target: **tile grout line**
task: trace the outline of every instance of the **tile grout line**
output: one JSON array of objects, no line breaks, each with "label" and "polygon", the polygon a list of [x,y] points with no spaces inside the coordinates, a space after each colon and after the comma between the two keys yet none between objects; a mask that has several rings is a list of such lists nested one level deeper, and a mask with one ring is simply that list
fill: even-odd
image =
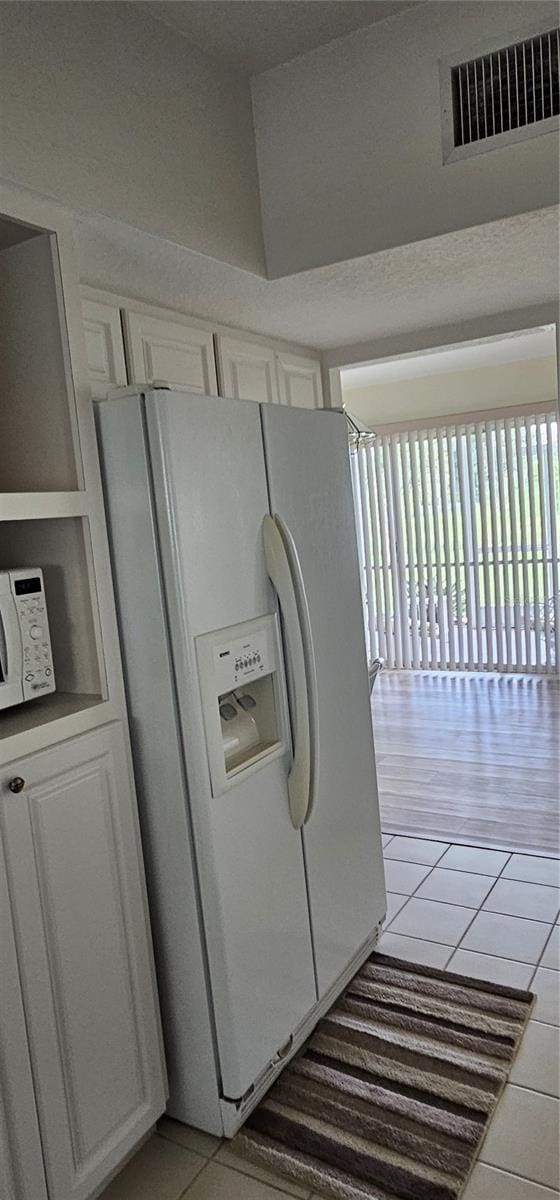
[{"label": "tile grout line", "polygon": [[[214,1149],[211,1154],[206,1154],[199,1150],[196,1150],[182,1142],[160,1131],[156,1125],[155,1134],[160,1137],[165,1141],[169,1142],[185,1150],[189,1153],[193,1154],[207,1162],[211,1161],[219,1149],[221,1144]],[[205,1131],[199,1131],[203,1133]]]},{"label": "tile grout line", "polygon": [[[257,1176],[244,1169],[243,1164],[246,1160],[240,1159],[239,1163],[216,1161],[217,1165],[226,1171],[231,1170],[238,1174],[255,1182],[278,1191],[283,1195],[291,1197],[291,1200],[299,1200],[295,1197],[293,1192],[288,1192],[283,1185],[283,1180],[281,1176],[273,1182],[261,1179]],[[231,1147],[232,1143],[234,1139],[223,1139],[222,1148],[225,1143],[226,1148]],[[312,1188],[309,1196],[304,1199],[309,1200],[313,1190]],[[197,1180],[193,1180],[189,1186],[190,1187]],[[301,1186],[296,1182],[294,1181],[294,1186]],[[259,1166],[258,1162],[255,1166]]]},{"label": "tile grout line", "polygon": [[[442,900],[438,901],[418,896],[418,891],[429,879],[433,872],[449,849],[459,843],[445,843],[446,848],[414,890],[406,899],[404,903],[383,931],[389,933],[394,922],[403,912],[409,900],[414,898],[426,899],[428,903],[436,903],[447,904],[457,907],[470,908],[466,905],[456,904],[452,901]],[[507,854],[506,860],[502,866],[497,876],[485,876],[494,879],[492,886],[480,905],[474,910],[474,916],[463,933],[458,943],[452,948],[452,952],[445,961],[442,969],[446,969],[455,952],[460,949],[477,915],[482,912],[493,912],[494,910],[482,908],[485,904],[512,858],[514,852],[498,851]],[[509,916],[515,919],[530,920],[537,924],[550,925],[549,933],[532,975],[529,986],[531,986],[535,974],[546,951],[555,926],[555,922],[544,921],[530,917],[521,917],[516,914],[495,913],[499,916]],[[505,961],[521,961],[523,960],[511,959],[494,952],[490,957],[501,958]],[[422,838],[415,836],[409,840],[420,841],[434,841],[439,839]],[[447,945],[447,943],[434,942],[427,937],[418,940],[424,940],[436,945]],[[555,885],[541,884],[535,884],[535,886],[553,887]],[[409,862],[405,859],[391,859],[387,861],[396,861]],[[464,952],[485,953],[482,951],[470,951],[464,947]],[[469,847],[473,849],[490,849],[487,847]],[[395,930],[395,936],[414,936],[412,935],[398,934]],[[466,874],[480,874],[477,872],[466,872]],[[523,963],[527,966],[533,966],[533,963]],[[529,881],[515,881],[512,878],[512,882],[531,882]],[[394,892],[395,895],[403,895],[403,893]],[[526,857],[540,857],[532,855],[526,855]],[[407,835],[395,835],[405,838]],[[414,863],[410,865],[428,865]],[[555,921],[559,918],[557,913]],[[557,858],[552,861],[560,861]],[[512,877],[504,877],[508,879]]]},{"label": "tile grout line", "polygon": [[203,1174],[209,1164],[210,1160],[206,1160],[205,1164],[193,1179],[189,1183],[184,1191],[179,1194],[176,1200],[182,1200],[186,1197],[193,1186],[195,1182],[197,1182]]},{"label": "tile grout line", "polygon": [[[504,877],[500,875],[495,880],[492,886],[484,899],[479,911],[493,912],[497,915],[502,915],[514,917],[525,920],[532,920],[538,923],[549,925],[550,921],[542,919],[514,913],[510,913],[485,907],[490,899],[497,885],[502,882],[521,883],[525,883],[530,887],[549,887],[557,893],[560,909],[560,889],[553,885],[537,884],[527,881],[515,880],[509,877]],[[557,912],[553,922],[553,925],[557,918],[558,914]]]},{"label": "tile grout line", "polygon": [[[422,879],[413,893],[408,898],[405,903],[393,919],[387,928],[387,932],[389,931],[393,922],[405,909],[409,899],[411,899],[415,897],[418,890],[430,877],[437,866],[437,862],[442,861],[439,858],[436,863],[428,872],[426,876]],[[462,939],[461,937],[460,941],[453,946],[450,953],[445,960],[443,967],[440,969],[446,969],[452,957],[460,945]],[[480,910],[480,908],[474,910],[472,919],[463,933],[462,937],[466,936],[467,933]],[[433,942],[430,944],[447,946],[447,943]],[[441,857],[445,854],[450,847],[448,844],[446,849],[443,853]],[[423,940],[430,941],[429,937],[424,939],[416,939],[419,940]],[[454,907],[467,907],[465,906],[459,906],[455,905]],[[429,902],[437,903],[436,901],[427,901]],[[406,935],[397,935],[395,936],[408,936]]]},{"label": "tile grout line", "polygon": [[[235,1174],[271,1189],[286,1197],[290,1197],[290,1200],[297,1200],[293,1192],[287,1192],[282,1185],[283,1181],[280,1179],[274,1183],[263,1180],[243,1169],[241,1165],[235,1165],[231,1163],[223,1163],[218,1160],[216,1165],[221,1168],[226,1172],[232,1170]],[[184,1191],[179,1194],[176,1200],[185,1200],[189,1193],[194,1187],[206,1169],[214,1160],[214,1156],[217,1152],[217,1149],[211,1159],[205,1160],[205,1165],[189,1183]],[[313,1194],[312,1189],[305,1198],[305,1200],[310,1200]],[[227,1144],[231,1144],[230,1140],[226,1139]]]},{"label": "tile grout line", "polygon": [[508,1169],[488,1162],[477,1156],[475,1164],[479,1163],[492,1169],[506,1176],[510,1176],[515,1179],[539,1186],[546,1192],[549,1192],[552,1200],[556,1200],[558,1193],[554,1188],[550,1188],[545,1184],[539,1184],[528,1176],[524,1176]]},{"label": "tile grout line", "polygon": [[[551,942],[556,924],[553,924],[547,939],[544,945],[540,956],[535,967],[535,971],[532,977],[531,982],[531,986],[537,970],[541,967],[542,961],[550,943]],[[547,968],[546,965],[544,969],[558,970],[556,968]]]},{"label": "tile grout line", "polygon": [[444,842],[451,846],[457,846],[461,849],[470,850],[486,850],[496,853],[505,853],[508,857],[508,861],[514,856],[535,858],[560,863],[560,855],[528,850],[506,849],[502,846],[497,846],[488,844],[455,842],[447,835],[428,835],[420,833],[402,832],[395,833],[381,830],[383,834],[391,838],[402,837],[403,839],[433,842]]},{"label": "tile grout line", "polygon": [[453,954],[449,958],[446,963],[446,967],[455,953],[458,951],[473,924],[482,909],[479,907],[474,913],[472,920],[469,923],[466,929],[464,930],[462,935],[454,949]]},{"label": "tile grout line", "polygon": [[[422,897],[417,897],[417,892],[428,880],[433,871],[437,866],[437,862],[412,893],[406,897],[405,902],[389,923],[382,933],[390,932],[394,921],[401,915],[410,899],[416,898],[423,899]],[[476,909],[470,909],[474,913],[473,917],[464,931],[459,941],[451,949],[451,953],[445,961],[444,966],[440,969],[446,969],[452,957],[457,950],[461,949],[463,941],[470,929],[476,917],[483,911],[487,912],[492,910],[483,910],[481,905]],[[475,951],[463,948],[465,952],[486,954],[487,957],[499,958],[505,961],[512,961],[519,962],[529,967],[534,965],[531,963],[527,963],[522,960],[514,959],[504,956],[495,951],[491,954],[481,951]],[[395,936],[410,937],[416,940],[426,941],[433,945],[448,946],[449,943],[437,942],[427,937],[418,938],[413,935],[400,934],[395,930]],[[536,924],[551,925],[550,922],[540,921],[534,918],[518,918],[515,914],[493,913],[498,916],[510,916],[514,919],[531,920]],[[555,925],[550,926],[550,931],[535,969],[536,970],[545,952],[553,932]],[[444,901],[426,900],[427,903],[439,903],[469,909],[466,905],[457,905],[450,901]],[[395,896],[404,894],[393,892]],[[497,883],[499,876],[494,879]],[[423,864],[411,864],[415,865],[425,865]]]},{"label": "tile grout line", "polygon": [[[481,904],[476,910],[478,912],[486,912],[498,916],[505,916],[520,920],[529,921],[535,924],[539,924],[549,926],[553,929],[557,923],[556,919],[552,920],[546,920],[542,918],[531,917],[524,915],[486,908],[483,907],[486,901],[489,897],[493,889],[491,888]],[[400,893],[388,888],[388,891],[393,895],[399,895],[409,899],[415,898],[424,900],[429,903],[440,904],[455,907],[459,907],[472,910],[473,906],[457,901],[438,899],[431,897],[426,897],[417,895],[418,888],[428,881],[429,874],[420,883],[414,893]],[[496,878],[495,883],[500,882]],[[483,878],[481,875],[477,878]]]}]

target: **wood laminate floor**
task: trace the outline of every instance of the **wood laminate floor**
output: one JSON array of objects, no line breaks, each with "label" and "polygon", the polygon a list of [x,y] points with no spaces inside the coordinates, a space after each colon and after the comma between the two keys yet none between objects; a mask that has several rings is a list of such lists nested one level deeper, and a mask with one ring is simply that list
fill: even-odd
[{"label": "wood laminate floor", "polygon": [[559,753],[560,681],[551,677],[419,672],[382,672],[375,685],[372,702],[383,830],[390,832],[544,854],[557,854],[560,840]]}]

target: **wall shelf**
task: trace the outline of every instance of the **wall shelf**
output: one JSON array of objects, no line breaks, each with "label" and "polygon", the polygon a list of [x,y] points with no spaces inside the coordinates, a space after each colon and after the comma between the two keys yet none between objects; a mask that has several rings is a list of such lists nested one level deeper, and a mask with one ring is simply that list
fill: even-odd
[{"label": "wall shelf", "polygon": [[86,493],[82,491],[73,491],[69,492],[20,492],[0,493],[0,521],[46,519],[52,519],[78,516],[87,516],[90,508],[90,502]]},{"label": "wall shelf", "polygon": [[98,695],[56,692],[41,699],[7,709],[0,713],[0,767],[21,757],[45,748],[57,741],[80,734],[120,716],[110,703]]},{"label": "wall shelf", "polygon": [[[0,521],[0,569],[42,567],[53,657],[56,692],[45,698],[24,703],[16,718],[18,730],[35,726],[42,713],[49,721],[51,709],[57,715],[57,698],[61,693],[66,699],[62,702],[61,711],[67,711],[73,695],[78,710],[85,706],[82,697],[90,697],[90,703],[99,703],[106,692],[106,683],[93,576],[93,563],[89,520],[85,516],[58,516],[54,518],[41,517]],[[6,723],[1,720],[11,709],[0,713],[0,740]]]},{"label": "wall shelf", "polygon": [[91,400],[87,379],[73,229],[56,208],[0,185],[0,299],[3,307],[0,339],[0,569],[40,567],[43,571],[57,691],[48,696],[0,712],[0,761],[5,763],[76,735],[104,721],[123,720],[125,708]]},{"label": "wall shelf", "polygon": [[58,491],[80,487],[82,468],[78,449],[76,412],[56,234],[0,218],[0,298],[3,319],[0,325],[0,351],[2,395],[0,414],[0,486],[5,490]]}]

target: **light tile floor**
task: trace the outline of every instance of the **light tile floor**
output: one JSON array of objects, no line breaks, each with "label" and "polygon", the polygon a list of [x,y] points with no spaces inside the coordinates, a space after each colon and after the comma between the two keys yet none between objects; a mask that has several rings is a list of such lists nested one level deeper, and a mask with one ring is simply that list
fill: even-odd
[{"label": "light tile floor", "polygon": [[[537,992],[538,999],[518,1056],[462,1200],[552,1200],[560,1198],[558,1153],[560,1124],[559,1077],[560,1047],[560,863],[556,860],[400,836],[383,835],[388,885],[388,919],[378,947],[386,953]],[[163,1117],[156,1132],[102,1194],[101,1200],[286,1200],[286,1196],[315,1200],[319,1197],[285,1179],[238,1158],[227,1143]]]}]

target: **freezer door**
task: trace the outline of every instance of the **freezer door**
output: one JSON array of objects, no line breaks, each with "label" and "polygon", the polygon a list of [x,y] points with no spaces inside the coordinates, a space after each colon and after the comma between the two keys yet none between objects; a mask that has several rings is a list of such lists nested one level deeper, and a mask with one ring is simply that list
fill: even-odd
[{"label": "freezer door", "polygon": [[313,803],[304,827],[304,843],[319,991],[322,996],[371,934],[385,913],[385,895],[377,788],[346,427],[345,416],[331,412],[311,412],[261,405],[271,513],[277,517],[293,562],[297,559],[296,588],[301,587],[309,616],[316,689],[311,705],[316,724],[317,768],[311,791]]},{"label": "freezer door", "polygon": [[275,612],[275,600],[266,575],[261,529],[268,502],[259,404],[162,391],[146,396],[146,419],[150,446],[154,494],[188,786],[223,1094],[233,1100],[243,1095],[278,1052],[317,1000],[301,835],[290,820],[287,786],[290,752],[269,760],[217,796],[212,791],[202,713],[195,638]]}]

